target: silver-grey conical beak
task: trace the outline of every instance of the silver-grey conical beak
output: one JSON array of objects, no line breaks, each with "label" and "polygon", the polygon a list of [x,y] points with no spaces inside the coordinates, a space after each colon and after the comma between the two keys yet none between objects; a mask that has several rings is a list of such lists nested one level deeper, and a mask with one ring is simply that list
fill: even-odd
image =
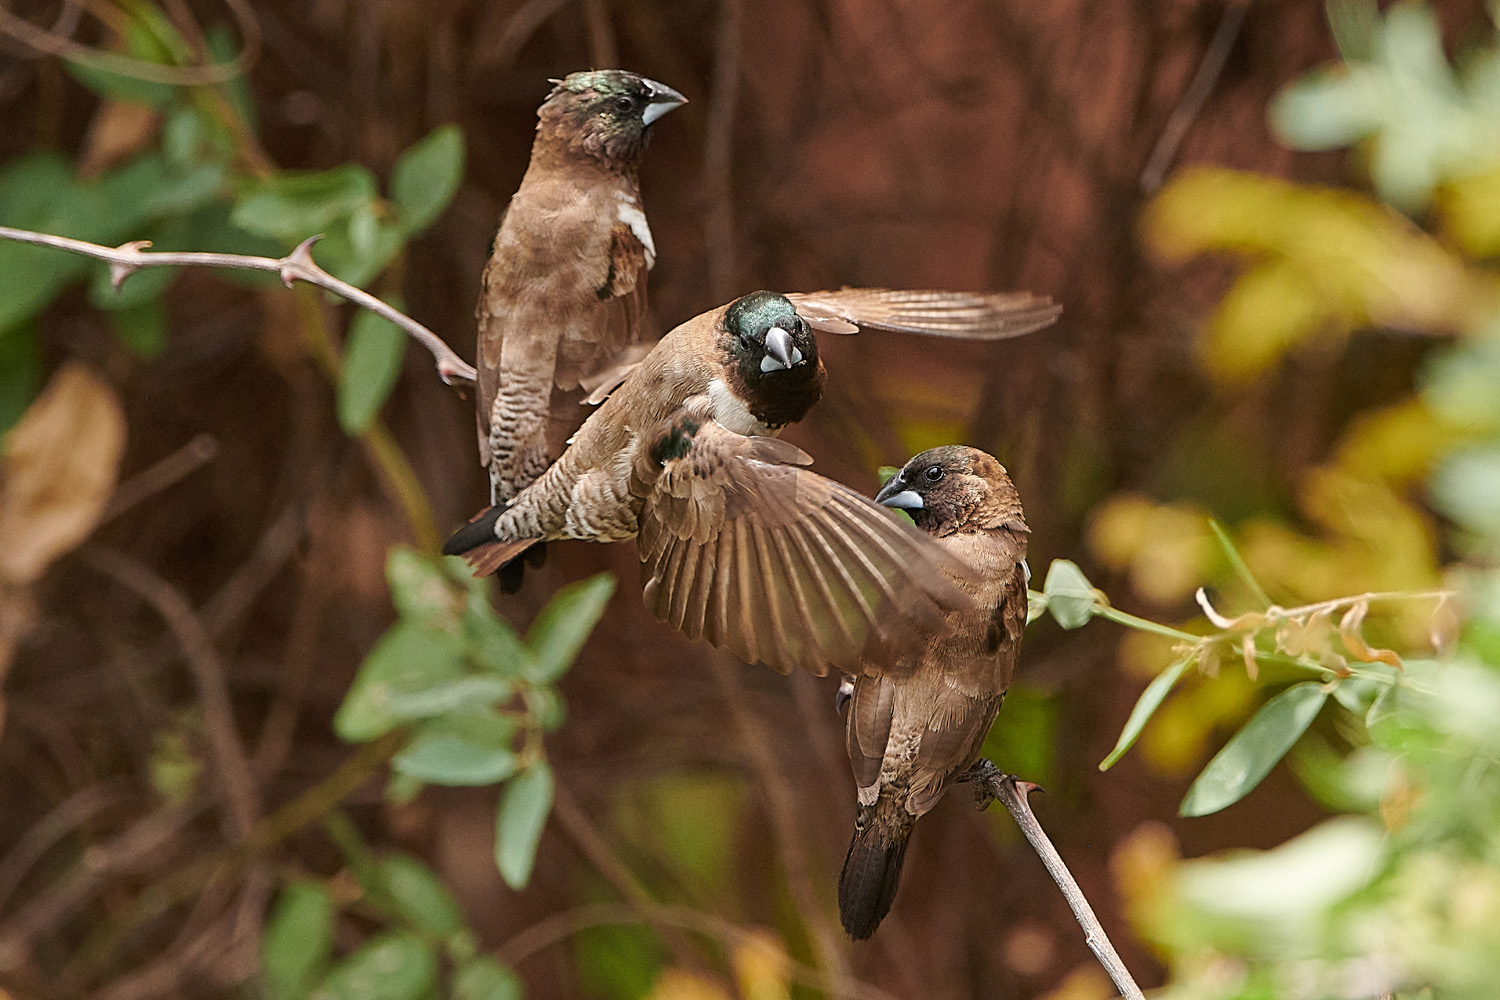
[{"label": "silver-grey conical beak", "polygon": [[770,327],[765,336],[766,357],[762,359],[760,370],[764,372],[780,369],[789,369],[802,358],[799,352],[792,345],[790,335],[786,330],[780,327]]},{"label": "silver-grey conical beak", "polygon": [[924,505],[923,497],[915,491],[906,488],[898,475],[888,481],[877,494],[875,498],[876,502],[886,507],[901,509],[922,509]]},{"label": "silver-grey conical beak", "polygon": [[687,103],[687,98],[674,89],[656,81],[646,79],[642,80],[650,91],[650,101],[642,113],[643,125],[648,126],[673,109]]}]

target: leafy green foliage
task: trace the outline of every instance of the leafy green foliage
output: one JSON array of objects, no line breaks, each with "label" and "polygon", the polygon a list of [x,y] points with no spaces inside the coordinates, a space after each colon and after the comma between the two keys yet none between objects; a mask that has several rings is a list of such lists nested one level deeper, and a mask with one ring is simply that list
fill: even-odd
[{"label": "leafy green foliage", "polygon": [[[1271,606],[1229,620],[1199,601],[1227,642],[1198,649],[1218,666],[1237,638],[1245,665],[1322,672],[1321,678],[1296,682],[1266,703],[1205,768],[1182,805],[1184,814],[1201,815],[1240,797],[1301,737],[1292,770],[1325,805],[1342,813],[1277,848],[1165,865],[1131,907],[1171,969],[1165,997],[1355,996],[1465,1000],[1492,996],[1500,974],[1500,774],[1492,764],[1500,753],[1500,572],[1500,521],[1494,514],[1500,450],[1500,314],[1481,288],[1493,287],[1500,183],[1500,42],[1493,38],[1449,67],[1432,12],[1419,3],[1392,4],[1383,14],[1372,3],[1343,1],[1329,7],[1344,62],[1289,87],[1273,109],[1273,122],[1297,146],[1332,149],[1358,142],[1378,194],[1404,212],[1435,205],[1430,221],[1452,238],[1439,242],[1372,200],[1346,192],[1314,191],[1256,178],[1191,177],[1159,206],[1160,238],[1248,254],[1255,268],[1235,286],[1264,279],[1268,257],[1288,290],[1313,290],[1313,296],[1252,294],[1269,311],[1255,318],[1248,309],[1232,323],[1234,332],[1258,338],[1241,373],[1259,371],[1321,323],[1343,330],[1372,320],[1430,333],[1463,332],[1454,342],[1435,340],[1423,365],[1420,398],[1394,407],[1341,447],[1340,461],[1407,487],[1426,481],[1432,502],[1450,519],[1460,561],[1444,573],[1459,593],[1409,595],[1410,616],[1438,658],[1403,658],[1367,643],[1361,629],[1371,601],[1356,597],[1302,616]],[[1341,504],[1387,487],[1368,478],[1355,487],[1328,490]],[[1335,725],[1304,734],[1331,697],[1338,704]],[[1386,518],[1379,532],[1384,545],[1398,545],[1400,519]],[[1272,345],[1251,321],[1288,334]],[[1413,453],[1393,462],[1393,444]],[[1220,200],[1202,198],[1221,181]],[[1407,573],[1409,590],[1428,583]]]},{"label": "leafy green foliage", "polygon": [[[359,310],[351,320],[345,349],[343,370],[337,388],[337,415],[341,426],[349,435],[356,435],[368,429],[394,386],[400,373],[406,345],[406,334],[390,321],[365,310]],[[401,308],[400,299],[390,302],[394,307]]]},{"label": "leafy green foliage", "polygon": [[512,888],[521,889],[529,882],[542,829],[551,807],[554,788],[553,774],[547,763],[539,760],[509,783],[502,794],[497,812],[495,849],[497,865],[502,876]]},{"label": "leafy green foliage", "polygon": [[1106,770],[1119,760],[1134,744],[1139,737],[1146,724],[1190,666],[1196,661],[1194,657],[1179,659],[1159,674],[1150,682],[1137,701],[1112,751],[1099,765],[1100,770]]},{"label": "leafy green foliage", "polygon": [[1190,788],[1180,807],[1183,816],[1203,816],[1225,808],[1247,795],[1285,755],[1306,730],[1327,699],[1329,693],[1317,683],[1305,682],[1295,685],[1268,701],[1207,765]]},{"label": "leafy green foliage", "polygon": [[262,974],[266,993],[271,1000],[298,1000],[308,996],[314,983],[319,979],[331,956],[333,939],[335,908],[329,892],[314,882],[298,881],[284,888],[271,913],[261,942]]},{"label": "leafy green foliage", "polygon": [[1098,600],[1096,592],[1077,565],[1071,561],[1059,559],[1053,562],[1048,571],[1044,586],[1047,609],[1063,629],[1075,629],[1087,623],[1094,616]]},{"label": "leafy green foliage", "polygon": [[384,932],[369,939],[361,947],[334,966],[313,995],[320,1000],[417,1000],[430,994],[436,985],[438,971],[436,955],[428,944],[415,935],[403,932]]},{"label": "leafy green foliage", "polygon": [[401,781],[392,787],[403,800],[414,796],[422,784],[481,786],[504,782],[496,819],[496,862],[506,881],[519,889],[528,882],[541,832],[551,807],[554,777],[542,753],[541,734],[562,722],[562,702],[552,686],[573,662],[613,593],[613,578],[604,573],[562,589],[537,616],[524,641],[494,611],[488,599],[488,581],[471,578],[460,560],[437,561],[409,549],[397,548],[387,558],[387,577],[399,619],[368,655],[335,718],[336,732],[349,741],[368,741],[400,727],[410,727],[410,737],[392,763]]},{"label": "leafy green foliage", "polygon": [[404,152],[394,166],[391,178],[391,198],[402,211],[402,222],[410,233],[420,232],[433,222],[452,199],[462,178],[465,159],[463,133],[455,126],[447,125],[436,128],[426,137]]}]

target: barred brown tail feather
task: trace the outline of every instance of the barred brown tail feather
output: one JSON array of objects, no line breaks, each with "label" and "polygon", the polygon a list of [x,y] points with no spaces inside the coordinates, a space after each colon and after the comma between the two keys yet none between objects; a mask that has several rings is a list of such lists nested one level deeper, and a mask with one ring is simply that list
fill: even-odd
[{"label": "barred brown tail feather", "polygon": [[536,537],[501,541],[494,534],[495,523],[506,507],[496,505],[485,509],[454,533],[443,546],[442,551],[444,555],[460,555],[474,568],[476,576],[485,576],[495,572],[541,540]]},{"label": "barred brown tail feather", "polygon": [[897,831],[891,842],[883,843],[879,828],[873,826],[855,832],[839,879],[838,900],[841,922],[848,935],[855,940],[862,940],[870,937],[890,910],[898,886],[911,827]]}]

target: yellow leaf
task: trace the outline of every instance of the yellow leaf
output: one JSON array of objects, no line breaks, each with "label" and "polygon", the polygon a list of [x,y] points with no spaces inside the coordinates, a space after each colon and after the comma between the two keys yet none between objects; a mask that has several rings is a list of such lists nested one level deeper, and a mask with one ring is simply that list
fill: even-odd
[{"label": "yellow leaf", "polygon": [[1071,972],[1053,989],[1038,999],[1040,1000],[1111,1000],[1118,995],[1105,972],[1096,963],[1088,963],[1077,967]]},{"label": "yellow leaf", "polygon": [[714,982],[682,969],[671,968],[664,970],[644,1000],[733,1000],[730,996]]},{"label": "yellow leaf", "polygon": [[85,366],[72,361],[60,369],[5,439],[3,462],[4,483],[0,488],[0,576],[18,584],[36,580],[50,563],[79,544],[95,528],[114,489],[127,433],[122,407],[112,390]]},{"label": "yellow leaf", "polygon": [[786,1000],[790,997],[789,984],[788,958],[780,940],[767,932],[753,932],[740,941],[734,948],[731,957],[740,994],[743,1000]]},{"label": "yellow leaf", "polygon": [[1468,429],[1455,426],[1432,412],[1420,399],[1409,399],[1391,406],[1355,415],[1339,443],[1336,464],[1351,474],[1387,480],[1394,485],[1415,483],[1427,479],[1437,461],[1459,443],[1473,437],[1477,428]]},{"label": "yellow leaf", "polygon": [[1205,356],[1210,372],[1225,382],[1248,380],[1268,369],[1290,348],[1323,329],[1329,319],[1326,295],[1308,276],[1301,264],[1285,260],[1274,260],[1261,264],[1243,274],[1224,296],[1209,327]]},{"label": "yellow leaf", "polygon": [[1447,233],[1473,258],[1489,257],[1500,251],[1500,164],[1493,168],[1453,180],[1439,193],[1437,204]]}]

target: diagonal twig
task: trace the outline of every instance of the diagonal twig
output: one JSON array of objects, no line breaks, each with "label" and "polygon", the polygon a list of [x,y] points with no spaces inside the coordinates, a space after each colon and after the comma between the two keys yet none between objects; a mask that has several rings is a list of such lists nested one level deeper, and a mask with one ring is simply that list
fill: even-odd
[{"label": "diagonal twig", "polygon": [[1139,184],[1141,191],[1148,195],[1154,194],[1161,186],[1174,159],[1202,107],[1212,93],[1248,13],[1252,0],[1234,0],[1224,10],[1220,22],[1193,78],[1167,122],[1140,177]]},{"label": "diagonal twig", "polygon": [[1085,933],[1085,940],[1125,1000],[1144,1000],[1144,995],[1117,953],[1078,884],[1031,810],[1027,798],[1029,791],[1039,786],[1002,772],[990,761],[982,759],[957,779],[975,782],[977,803],[982,810],[992,800],[1000,800],[1011,813],[1026,838],[1041,859],[1048,872],[1057,884]]},{"label": "diagonal twig", "polygon": [[65,237],[0,226],[0,238],[61,249],[102,260],[109,264],[111,281],[116,288],[131,274],[140,268],[154,266],[200,266],[273,272],[289,287],[296,281],[302,281],[329,291],[395,324],[429,351],[434,357],[439,376],[448,385],[472,385],[475,378],[475,369],[457,355],[443,340],[425,326],[371,294],[333,276],[316,264],[311,255],[311,247],[321,236],[311,236],[285,257],[277,259],[247,255],[200,252],[146,252],[150,241],[132,241],[113,248]]}]

